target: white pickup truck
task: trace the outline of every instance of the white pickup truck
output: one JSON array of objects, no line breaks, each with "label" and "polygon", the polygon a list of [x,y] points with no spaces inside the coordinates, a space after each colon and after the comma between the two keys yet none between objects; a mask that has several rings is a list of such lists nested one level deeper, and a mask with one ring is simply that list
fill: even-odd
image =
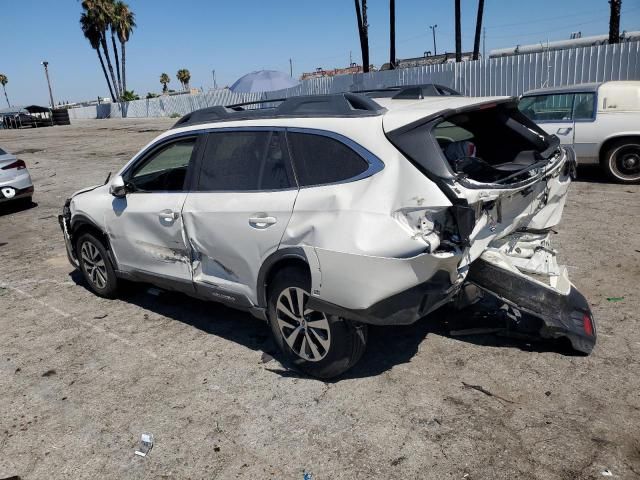
[{"label": "white pickup truck", "polygon": [[640,81],[610,81],[601,83],[582,84],[529,91],[522,96],[519,105],[519,109],[548,133],[557,135],[563,144],[573,146],[580,164],[600,164],[611,178],[620,183],[640,183]]}]

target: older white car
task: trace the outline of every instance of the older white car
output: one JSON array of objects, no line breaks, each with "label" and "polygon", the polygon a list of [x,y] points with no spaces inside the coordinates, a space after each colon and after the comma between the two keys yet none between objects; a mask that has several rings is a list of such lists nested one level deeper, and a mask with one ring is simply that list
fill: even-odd
[{"label": "older white car", "polygon": [[540,89],[527,92],[521,97],[519,108],[524,114],[542,127],[547,133],[557,135],[563,145],[573,146],[580,164],[599,164],[613,181],[630,184],[640,182],[640,81],[611,81],[602,83],[581,84],[563,87]]},{"label": "older white car", "polygon": [[497,297],[513,310],[536,316],[541,336],[568,338],[575,349],[589,353],[596,341],[595,324],[587,301],[569,281],[566,268],[558,265],[550,241],[550,230],[558,224],[576,165],[573,150],[560,147],[557,137],[548,135],[518,111],[515,98],[426,97],[420,92],[375,100],[355,93],[285,99],[275,108],[214,107],[192,112],[145,147],[106,184],[86,189],[69,197],[59,218],[70,259],[96,294],[113,298],[122,279],[143,281],[245,310],[270,322],[275,340],[294,365],[319,378],[339,375],[357,362],[365,348],[368,325],[410,324],[451,301],[472,302],[483,292]]}]

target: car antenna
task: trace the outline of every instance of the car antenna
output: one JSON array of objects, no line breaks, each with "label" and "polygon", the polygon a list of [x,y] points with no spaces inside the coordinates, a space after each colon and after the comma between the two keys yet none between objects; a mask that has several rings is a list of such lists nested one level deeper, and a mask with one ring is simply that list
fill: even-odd
[{"label": "car antenna", "polygon": [[112,173],[111,170],[108,174],[108,175],[103,185],[106,185],[107,183],[110,179]]}]

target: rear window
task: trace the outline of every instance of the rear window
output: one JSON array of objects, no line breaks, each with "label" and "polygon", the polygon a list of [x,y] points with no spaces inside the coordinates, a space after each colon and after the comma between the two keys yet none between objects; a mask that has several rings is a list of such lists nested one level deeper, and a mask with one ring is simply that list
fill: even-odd
[{"label": "rear window", "polygon": [[536,164],[541,160],[538,154],[545,148],[546,142],[533,130],[524,124],[527,120],[518,111],[495,108],[487,108],[459,114],[437,124],[433,128],[432,133],[450,167],[455,173],[480,182],[494,183]]},{"label": "rear window", "polygon": [[321,135],[301,133],[289,133],[288,136],[293,158],[295,170],[300,186],[308,186],[334,183],[351,179],[365,172],[369,165],[362,157],[349,147],[336,139]]},{"label": "rear window", "polygon": [[203,157],[203,164],[197,186],[198,191],[254,191],[287,189],[294,185],[284,142],[284,137],[281,132],[257,131],[235,131],[233,132],[218,132],[209,134],[205,151]]},{"label": "rear window", "polygon": [[443,118],[425,119],[388,132],[387,137],[404,155],[414,165],[429,178],[466,179],[481,183],[515,183],[531,176],[533,170],[543,165],[557,150],[549,147],[556,145],[558,140],[549,136],[538,126],[519,111],[515,102],[500,102],[495,104],[484,104],[469,106],[468,110]]},{"label": "rear window", "polygon": [[541,122],[548,121],[570,121],[572,117],[574,94],[562,94],[542,95],[526,97],[522,98],[519,105],[519,109],[529,118],[535,121]]}]

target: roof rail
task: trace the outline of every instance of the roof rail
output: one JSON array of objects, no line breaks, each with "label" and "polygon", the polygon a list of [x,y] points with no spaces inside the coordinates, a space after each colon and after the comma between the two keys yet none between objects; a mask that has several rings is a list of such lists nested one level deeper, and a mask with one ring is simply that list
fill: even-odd
[{"label": "roof rail", "polygon": [[[363,117],[380,115],[387,110],[367,96],[347,92],[335,94],[290,97],[285,99],[268,99],[234,104],[226,106],[215,106],[194,111],[181,117],[172,128],[182,127],[197,124],[223,121],[268,118],[305,117]],[[252,105],[257,105],[263,108],[244,108]],[[264,105],[280,102],[278,106],[266,106]]]},{"label": "roof rail", "polygon": [[396,86],[379,89],[362,90],[354,92],[363,94],[371,98],[386,98],[408,100],[422,99],[426,97],[448,95],[462,95],[455,90],[445,86],[437,84],[420,84],[418,85]]}]

